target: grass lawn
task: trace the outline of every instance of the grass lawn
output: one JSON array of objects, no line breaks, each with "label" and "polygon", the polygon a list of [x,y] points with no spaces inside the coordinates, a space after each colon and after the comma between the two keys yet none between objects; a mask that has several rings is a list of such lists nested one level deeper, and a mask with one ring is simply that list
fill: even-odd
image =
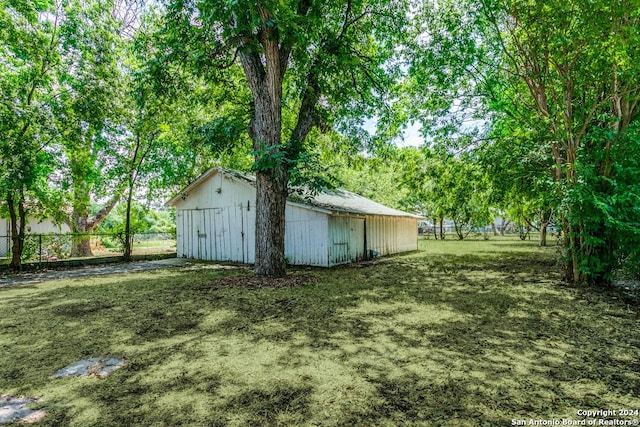
[{"label": "grass lawn", "polygon": [[[38,397],[48,416],[38,425],[101,426],[243,426],[272,425],[295,426],[507,426],[515,419],[582,419],[576,411],[602,409],[640,409],[640,343],[638,307],[609,291],[579,289],[561,284],[555,263],[556,248],[537,248],[534,242],[494,238],[488,241],[422,241],[419,252],[336,269],[292,270],[292,275],[315,276],[318,281],[297,287],[270,289],[229,288],[220,280],[223,276],[251,274],[247,268],[215,268],[209,265],[116,276],[64,280],[0,290],[0,393]],[[129,364],[105,379],[85,378],[51,379],[51,373],[82,358],[106,356],[124,357]]]}]

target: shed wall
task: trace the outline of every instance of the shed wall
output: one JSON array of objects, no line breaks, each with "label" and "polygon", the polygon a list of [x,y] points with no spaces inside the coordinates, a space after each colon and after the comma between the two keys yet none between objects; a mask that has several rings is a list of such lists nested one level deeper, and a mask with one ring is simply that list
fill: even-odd
[{"label": "shed wall", "polygon": [[285,212],[285,256],[290,264],[299,265],[327,266],[329,265],[327,253],[328,249],[327,239],[328,227],[328,215],[323,213],[293,206],[287,204]]},{"label": "shed wall", "polygon": [[377,216],[368,215],[366,218],[367,249],[375,251],[381,256],[410,251],[417,250],[417,219],[408,217],[399,217]]},{"label": "shed wall", "polygon": [[345,216],[331,216],[329,219],[329,231],[328,235],[329,249],[329,266],[343,264],[353,262],[365,258],[365,247],[364,243],[365,233],[365,220],[363,217]]},{"label": "shed wall", "polygon": [[213,176],[189,193],[184,199],[180,201],[177,207],[179,209],[196,209],[219,208],[236,207],[243,203],[246,207],[248,201],[251,209],[254,207],[256,198],[255,188],[232,177],[218,173]]},{"label": "shed wall", "polygon": [[33,218],[29,218],[27,224],[30,233],[36,233],[40,234],[51,233],[66,233],[71,232],[70,227],[66,224],[61,224],[57,225],[53,223],[53,221],[49,219],[39,220]]},{"label": "shed wall", "polygon": [[[28,218],[26,233],[41,234],[53,233],[58,234],[71,232],[70,228],[65,224],[56,225],[53,221],[48,219],[40,220],[33,218]],[[11,232],[10,221],[7,219],[0,218],[0,257],[6,257],[9,252],[10,252],[12,243],[10,238]]]},{"label": "shed wall", "polygon": [[248,215],[246,203],[243,205],[201,209],[181,209],[177,211],[177,256],[205,260],[212,260],[247,263],[252,261],[248,258],[253,256],[253,250],[248,234],[244,225]]},{"label": "shed wall", "polygon": [[240,182],[236,179],[220,174],[216,174],[192,191],[178,204],[176,213],[177,223],[177,256],[196,259],[248,263],[253,262],[255,249],[254,244],[255,214],[255,188]]}]

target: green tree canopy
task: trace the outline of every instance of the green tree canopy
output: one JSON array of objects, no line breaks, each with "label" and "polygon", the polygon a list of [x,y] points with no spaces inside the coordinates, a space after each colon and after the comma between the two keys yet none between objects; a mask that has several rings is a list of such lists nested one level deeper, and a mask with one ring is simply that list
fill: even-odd
[{"label": "green tree canopy", "polygon": [[[161,42],[158,49],[159,61],[182,66],[217,83],[230,84],[239,83],[240,93],[248,93],[247,102],[235,105],[226,117],[233,134],[245,128],[252,142],[257,177],[256,274],[274,276],[284,275],[284,210],[291,174],[308,148],[307,136],[314,127],[349,129],[363,117],[370,116],[387,106],[389,90],[401,70],[396,59],[398,44],[407,34],[409,2],[384,0],[323,2],[310,0],[253,2],[245,1],[194,1],[172,0],[166,3],[165,26],[159,35]],[[238,69],[242,69],[242,80],[237,79]],[[228,133],[222,132],[215,135],[221,138]]]}]

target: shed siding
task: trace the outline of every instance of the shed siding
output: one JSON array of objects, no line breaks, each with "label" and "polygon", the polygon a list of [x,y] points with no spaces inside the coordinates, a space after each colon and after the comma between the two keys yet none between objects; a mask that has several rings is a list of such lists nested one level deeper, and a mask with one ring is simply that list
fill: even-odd
[{"label": "shed siding", "polygon": [[[57,225],[52,220],[48,219],[39,220],[35,218],[27,218],[27,224],[26,233],[37,234],[45,234],[52,233],[57,234],[68,233],[71,231],[68,225],[64,224]],[[0,218],[0,257],[6,257],[11,249],[11,231],[10,220],[2,218]]]},{"label": "shed siding", "polygon": [[30,233],[42,234],[49,233],[66,233],[71,232],[70,227],[66,224],[61,224],[57,225],[51,219],[38,220],[34,218],[28,218],[27,229]]},{"label": "shed siding", "polygon": [[370,215],[366,217],[366,224],[367,244],[368,250],[376,251],[381,256],[410,251],[417,250],[417,219],[413,218],[398,217],[376,216]]},{"label": "shed siding", "polygon": [[327,240],[328,218],[327,214],[313,211],[294,206],[287,205],[285,213],[285,256],[290,264],[299,265],[328,266],[327,249]]},{"label": "shed siding", "polygon": [[329,231],[328,236],[329,248],[329,266],[343,264],[353,262],[364,258],[365,254],[364,239],[364,218],[360,217],[346,216],[331,216],[329,219]]},{"label": "shed siding", "polygon": [[251,209],[255,203],[256,197],[255,188],[242,182],[236,178],[218,173],[210,178],[187,195],[178,205],[178,209],[195,209],[237,207],[243,204],[246,206],[248,201],[251,201]]}]

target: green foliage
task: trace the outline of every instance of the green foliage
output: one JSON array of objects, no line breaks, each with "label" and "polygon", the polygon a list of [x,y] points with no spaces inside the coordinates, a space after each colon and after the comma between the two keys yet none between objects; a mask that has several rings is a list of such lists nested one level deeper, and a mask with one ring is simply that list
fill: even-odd
[{"label": "green foliage", "polygon": [[32,213],[43,212],[42,201],[49,196],[48,175],[52,170],[57,154],[51,143],[57,136],[53,121],[53,109],[56,102],[56,88],[53,77],[60,58],[56,46],[61,9],[60,5],[47,2],[27,2],[4,0],[0,2],[0,97],[0,192],[10,214],[12,226],[17,232],[12,263],[13,269],[19,269],[27,216]]},{"label": "green foliage", "polygon": [[409,191],[403,180],[403,173],[405,169],[404,158],[408,149],[390,149],[383,155],[346,154],[336,147],[323,155],[323,161],[335,177],[336,185],[388,206],[400,209],[407,209],[415,212],[415,206],[404,203]]},{"label": "green foliage", "polygon": [[[472,136],[466,149],[480,149],[480,157],[491,172],[495,203],[504,211],[531,211],[543,225],[554,211],[556,220],[563,228],[566,278],[577,283],[609,281],[618,261],[628,258],[617,253],[614,235],[620,234],[618,230],[635,228],[631,200],[614,190],[619,180],[613,160],[626,140],[627,129],[639,120],[637,106],[640,99],[638,57],[640,44],[638,2],[559,0],[536,2],[526,0],[453,2],[436,0],[428,3],[421,19],[429,24],[411,63],[412,93],[423,94],[425,101],[416,100],[415,107],[428,131],[455,135],[455,143],[464,142],[464,119],[483,117],[485,133]],[[526,210],[513,204],[525,203]]]},{"label": "green foliage", "polygon": [[[244,1],[191,3],[179,1],[168,1],[162,27],[157,33],[155,68],[160,82],[172,82],[185,86],[187,74],[205,79],[210,90],[210,96],[218,101],[218,116],[197,128],[198,138],[217,151],[225,151],[235,144],[243,144],[248,135],[247,130],[254,125],[254,116],[259,94],[250,92],[252,73],[242,77],[241,59],[254,55],[261,58],[260,76],[264,76],[273,64],[263,58],[271,54],[265,46],[268,31],[278,42],[281,55],[289,60],[282,62],[282,81],[274,84],[281,85],[282,99],[278,108],[282,123],[270,123],[280,131],[276,141],[258,141],[255,135],[251,136],[256,160],[255,170],[267,170],[276,166],[291,167],[290,163],[308,162],[298,154],[308,151],[307,136],[313,127],[325,130],[332,127],[352,136],[362,135],[362,117],[370,116],[377,112],[384,115],[390,103],[386,97],[396,78],[401,75],[395,45],[406,37],[408,3],[374,0],[358,3],[343,1],[328,4],[324,2],[281,2],[258,4]],[[364,143],[353,139],[355,146]],[[179,64],[179,72],[173,64]]]},{"label": "green foliage", "polygon": [[[175,234],[175,219],[172,211],[168,210],[155,210],[140,204],[134,201],[131,207],[131,233],[162,233]],[[120,203],[105,219],[96,230],[101,233],[123,233],[125,230],[126,203]]]},{"label": "green foliage", "polygon": [[[597,158],[606,154],[600,151],[583,152],[576,165],[578,182],[567,195],[566,203],[570,210],[569,220],[574,227],[580,230],[581,245],[580,270],[595,282],[610,282],[616,273],[620,273],[624,276],[640,277],[640,176],[640,125],[635,123],[622,135],[614,135],[597,127],[588,136],[588,143],[601,143],[611,138],[618,138],[622,139],[608,155],[607,159]],[[611,164],[611,173],[604,177],[599,167],[604,164]]]},{"label": "green foliage", "polygon": [[64,177],[59,189],[65,193],[66,205],[61,210],[67,213],[73,232],[88,232],[103,218],[88,218],[91,201],[101,194],[112,195],[105,203],[109,207],[115,203],[123,190],[123,163],[121,158],[126,132],[124,126],[125,92],[125,80],[121,60],[124,52],[124,41],[119,32],[122,24],[114,16],[115,5],[110,2],[69,0],[65,6],[58,43],[58,48],[61,53],[61,62],[56,78],[61,88],[56,105],[56,121],[61,137],[59,142],[65,158],[59,167]]},{"label": "green foliage", "polygon": [[38,261],[42,261],[46,262],[52,259],[64,259],[69,257],[71,248],[69,235],[50,233],[48,234],[27,234],[25,237],[22,255],[22,260],[26,262],[30,261],[34,262]]}]

